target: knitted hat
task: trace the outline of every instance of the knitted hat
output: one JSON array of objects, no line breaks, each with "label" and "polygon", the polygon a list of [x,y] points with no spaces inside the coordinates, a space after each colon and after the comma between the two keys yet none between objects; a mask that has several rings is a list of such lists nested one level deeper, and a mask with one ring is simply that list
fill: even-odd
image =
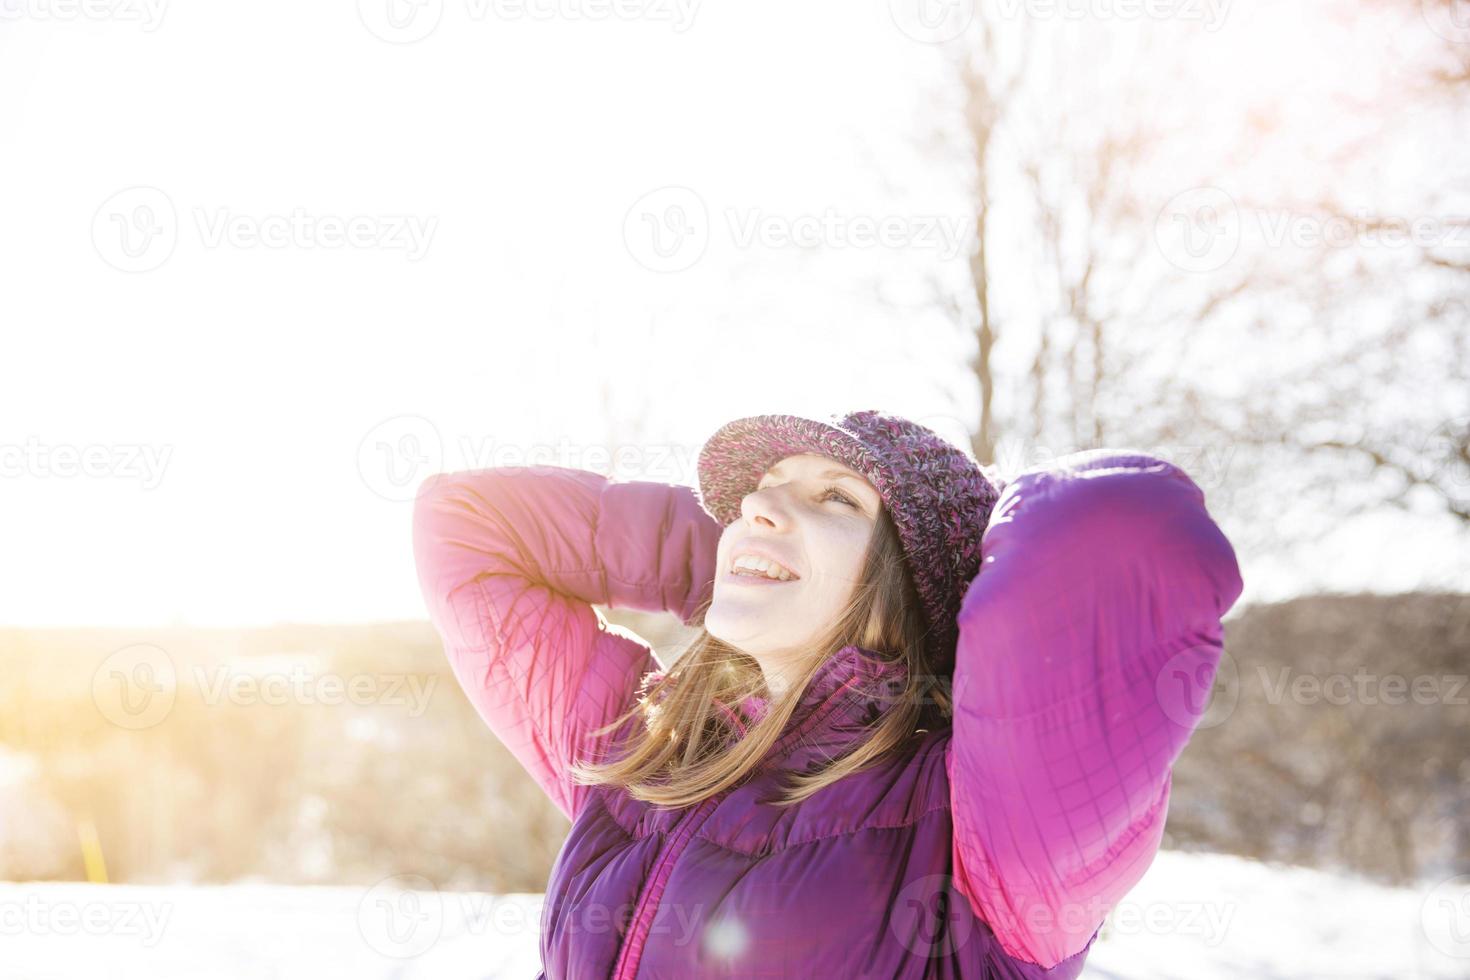
[{"label": "knitted hat", "polygon": [[956,619],[964,595],[980,567],[982,536],[1003,482],[986,472],[962,450],[929,429],[907,419],[873,410],[862,410],[823,422],[785,414],[745,417],[725,424],[703,444],[697,460],[698,496],[701,507],[723,527],[741,517],[741,499],[753,491],[767,468],[790,454],[812,453],[832,457],[864,476],[877,489],[895,525],[928,622],[930,663],[941,672],[951,671],[958,634]]}]

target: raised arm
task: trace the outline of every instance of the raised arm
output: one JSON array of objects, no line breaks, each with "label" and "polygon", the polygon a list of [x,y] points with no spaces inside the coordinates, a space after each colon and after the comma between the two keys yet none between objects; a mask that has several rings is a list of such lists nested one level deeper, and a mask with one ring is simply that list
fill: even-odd
[{"label": "raised arm", "polygon": [[456,676],[480,715],[570,820],[590,788],[569,781],[566,767],[576,759],[596,760],[607,736],[595,740],[590,733],[630,706],[640,675],[658,666],[645,642],[605,622],[591,604],[672,613],[691,626],[712,589],[719,525],[700,508],[691,488],[653,482],[615,482],[594,472],[552,465],[467,471],[431,476],[419,488],[413,516],[413,545],[421,590]]},{"label": "raised arm", "polygon": [[1049,967],[1087,947],[1110,909],[1141,879],[1157,851],[1167,815],[1171,768],[1199,720],[1223,645],[1222,618],[1242,591],[1235,553],[1206,510],[1203,492],[1182,470],[1160,459],[1136,452],[1099,450],[1072,454],[1049,466],[1028,471],[1006,486],[982,542],[982,565],[962,604],[954,681],[955,723],[946,761],[953,799],[955,884],[1012,955]]}]

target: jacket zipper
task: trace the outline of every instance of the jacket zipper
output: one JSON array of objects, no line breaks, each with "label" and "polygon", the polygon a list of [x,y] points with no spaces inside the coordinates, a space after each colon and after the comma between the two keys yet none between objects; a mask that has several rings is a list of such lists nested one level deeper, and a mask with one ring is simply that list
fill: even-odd
[{"label": "jacket zipper", "polygon": [[[701,803],[679,823],[656,861],[637,904],[615,966],[611,980],[634,980],[653,915],[656,911],[674,862],[691,840],[698,829],[731,790],[726,790]],[[796,730],[787,733],[775,743],[767,760],[768,764],[778,759],[785,748],[804,735],[823,719],[841,696],[854,686],[855,682],[849,679],[823,701]]]},{"label": "jacket zipper", "polygon": [[692,839],[694,833],[729,791],[701,802],[678,826],[655,863],[636,907],[613,974],[614,980],[630,980],[635,976],[653,914],[657,909],[674,861]]}]

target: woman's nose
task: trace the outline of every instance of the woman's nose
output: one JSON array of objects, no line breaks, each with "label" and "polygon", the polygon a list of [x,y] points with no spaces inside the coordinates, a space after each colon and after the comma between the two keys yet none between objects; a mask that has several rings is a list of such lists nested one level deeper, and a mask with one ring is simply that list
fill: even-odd
[{"label": "woman's nose", "polygon": [[780,488],[765,488],[746,495],[742,500],[742,515],[748,522],[762,524],[779,530],[787,525],[789,517]]}]

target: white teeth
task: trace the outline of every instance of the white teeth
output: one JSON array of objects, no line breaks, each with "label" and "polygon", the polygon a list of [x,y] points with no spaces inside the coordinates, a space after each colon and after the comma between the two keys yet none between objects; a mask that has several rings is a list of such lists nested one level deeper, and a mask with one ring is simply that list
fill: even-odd
[{"label": "white teeth", "polygon": [[743,571],[762,574],[767,577],[783,581],[790,581],[794,576],[776,563],[769,560],[749,555],[741,555],[734,560],[731,567],[733,572],[738,574]]}]

